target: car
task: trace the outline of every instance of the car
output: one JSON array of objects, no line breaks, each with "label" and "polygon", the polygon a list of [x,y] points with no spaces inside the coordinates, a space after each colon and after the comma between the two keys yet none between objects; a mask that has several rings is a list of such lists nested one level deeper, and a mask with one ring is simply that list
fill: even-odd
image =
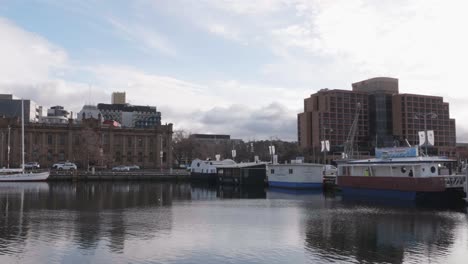
[{"label": "car", "polygon": [[29,162],[24,164],[24,169],[39,169],[40,167],[39,163],[37,162]]},{"label": "car", "polygon": [[130,170],[138,170],[141,168],[137,165],[131,165],[127,166]]},{"label": "car", "polygon": [[130,171],[130,167],[124,165],[120,165],[120,166],[113,167],[112,170],[113,171]]},{"label": "car", "polygon": [[76,164],[70,162],[66,162],[62,164],[58,163],[57,165],[57,169],[60,170],[77,170],[77,168]]},{"label": "car", "polygon": [[56,163],[52,165],[52,169],[58,169],[59,166],[61,166],[67,162],[59,162],[57,163]]}]

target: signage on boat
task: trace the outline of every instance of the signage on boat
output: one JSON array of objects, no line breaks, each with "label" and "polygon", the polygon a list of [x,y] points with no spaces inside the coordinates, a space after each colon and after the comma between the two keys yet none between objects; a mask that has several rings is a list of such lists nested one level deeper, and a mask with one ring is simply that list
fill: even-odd
[{"label": "signage on boat", "polygon": [[382,159],[389,158],[393,158],[414,157],[418,157],[418,148],[416,147],[398,147],[396,148],[376,148],[375,151],[375,157],[378,158],[384,158]]}]

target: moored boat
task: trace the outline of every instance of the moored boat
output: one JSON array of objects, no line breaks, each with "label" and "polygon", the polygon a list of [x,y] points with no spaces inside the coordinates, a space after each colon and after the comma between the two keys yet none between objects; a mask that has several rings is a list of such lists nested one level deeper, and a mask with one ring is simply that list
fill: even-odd
[{"label": "moored boat", "polygon": [[323,173],[324,167],[322,164],[302,163],[293,163],[289,164],[271,164],[267,165],[267,172],[268,182],[269,186],[274,187],[286,188],[301,189],[307,189],[322,188],[323,184]]},{"label": "moored boat", "polygon": [[435,200],[439,201],[449,199],[460,200],[465,197],[464,186],[466,179],[466,175],[457,175],[455,172],[455,160],[450,159],[443,157],[423,157],[418,155],[417,148],[411,148],[413,155],[409,156],[401,155],[404,151],[403,148],[398,148],[402,151],[395,151],[396,156],[384,151],[380,157],[364,160],[356,160],[343,163],[338,165],[338,171],[337,182],[338,186],[342,191],[343,195],[364,196],[375,196],[383,198],[420,201],[431,200]]}]

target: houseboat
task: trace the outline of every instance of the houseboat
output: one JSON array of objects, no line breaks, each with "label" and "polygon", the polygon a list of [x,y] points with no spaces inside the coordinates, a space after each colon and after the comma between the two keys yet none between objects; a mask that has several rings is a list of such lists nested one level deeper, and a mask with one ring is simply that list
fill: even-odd
[{"label": "houseboat", "polygon": [[196,159],[192,161],[190,169],[190,176],[191,180],[198,181],[203,181],[216,182],[218,178],[217,175],[217,167],[222,166],[227,166],[234,165],[237,163],[231,159],[219,160],[204,160]]},{"label": "houseboat", "polygon": [[304,163],[297,163],[293,162],[289,164],[268,164],[267,169],[268,185],[271,187],[287,188],[298,189],[315,189],[322,188],[323,185],[324,165],[320,164]]},{"label": "houseboat", "polygon": [[455,171],[457,161],[443,157],[430,157],[418,155],[418,148],[414,147],[412,148],[400,148],[376,149],[376,158],[350,161],[338,165],[338,170],[337,183],[344,196],[350,195],[357,196],[374,196],[384,198],[406,200],[420,201],[450,199],[462,200],[466,195],[464,189],[465,182],[467,177],[466,175],[457,175]]}]

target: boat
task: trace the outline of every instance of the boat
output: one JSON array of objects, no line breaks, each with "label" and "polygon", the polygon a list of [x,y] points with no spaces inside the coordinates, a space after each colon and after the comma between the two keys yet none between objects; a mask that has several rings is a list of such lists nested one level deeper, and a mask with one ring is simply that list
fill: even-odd
[{"label": "boat", "polygon": [[217,167],[225,165],[234,165],[237,163],[231,159],[219,160],[204,160],[196,159],[192,161],[190,168],[190,174],[191,180],[198,181],[198,180],[203,181],[208,181],[217,182]]},{"label": "boat", "polygon": [[22,155],[22,168],[12,168],[14,169],[6,168],[0,169],[0,182],[10,182],[15,181],[13,182],[34,181],[43,181],[47,180],[50,174],[50,171],[36,172],[31,171],[27,172],[25,170],[25,162],[24,158],[25,154],[24,145],[24,103],[22,99],[22,104],[21,129],[22,133],[21,134],[21,143],[22,147],[21,151]]},{"label": "boat", "polygon": [[299,163],[293,162],[289,164],[267,164],[267,173],[268,183],[270,187],[288,188],[297,189],[315,189],[323,187],[323,183],[324,165],[320,164],[306,163]]},{"label": "boat", "polygon": [[452,200],[462,200],[466,195],[464,190],[464,186],[467,180],[467,176],[456,174],[455,169],[456,161],[445,157],[436,156],[432,157],[426,156],[419,156],[417,147],[399,148],[376,149],[376,158],[361,160],[354,160],[338,164],[337,186],[342,190],[343,196],[368,196],[378,197],[386,199],[393,199],[419,201],[440,201],[448,199]]}]

